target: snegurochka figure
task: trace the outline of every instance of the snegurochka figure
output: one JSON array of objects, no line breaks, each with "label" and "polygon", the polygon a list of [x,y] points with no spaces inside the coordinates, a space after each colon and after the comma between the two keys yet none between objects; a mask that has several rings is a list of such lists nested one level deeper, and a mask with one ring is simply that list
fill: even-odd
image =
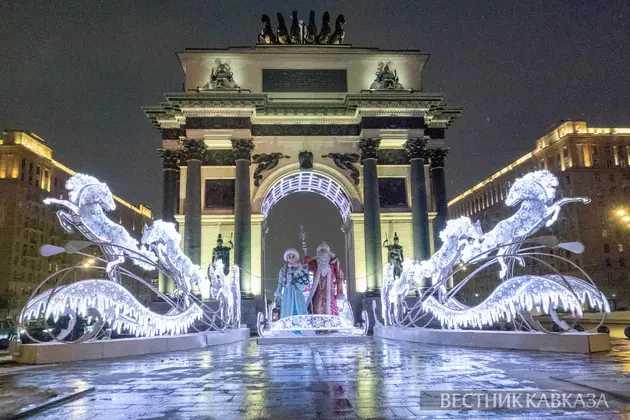
[{"label": "snegurochka figure", "polygon": [[223,270],[226,277],[229,273],[230,267],[230,252],[233,247],[233,244],[231,240],[229,242],[229,246],[223,246],[223,242],[222,235],[218,234],[217,245],[213,250],[212,255],[212,263],[214,264],[216,260],[221,260],[223,263]]},{"label": "snegurochka figure", "polygon": [[306,303],[303,292],[309,285],[309,273],[306,267],[300,263],[300,254],[296,249],[290,248],[284,252],[284,267],[280,269],[277,289],[274,295],[276,302],[280,303],[281,308],[280,313],[280,318],[283,318],[296,315],[305,315],[308,313]]},{"label": "snegurochka figure", "polygon": [[389,245],[388,239],[384,240],[383,246],[388,249],[388,262],[394,269],[394,277],[399,278],[402,273],[402,265],[404,258],[403,251],[403,247],[399,243],[399,238],[395,231],[394,241],[394,245]]}]

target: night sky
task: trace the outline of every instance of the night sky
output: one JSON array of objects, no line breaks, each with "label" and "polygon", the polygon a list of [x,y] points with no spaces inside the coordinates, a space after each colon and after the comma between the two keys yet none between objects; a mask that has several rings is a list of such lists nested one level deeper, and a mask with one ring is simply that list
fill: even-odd
[{"label": "night sky", "polygon": [[291,9],[298,7],[300,19],[307,19],[310,8],[316,10],[318,28],[323,11],[329,10],[333,20],[340,12],[346,16],[346,42],[358,46],[388,49],[417,49],[432,54],[424,72],[424,91],[445,93],[448,102],[465,110],[446,135],[451,152],[447,159],[448,196],[453,197],[535,147],[535,140],[559,119],[585,119],[590,126],[630,126],[630,1],[521,1],[517,2],[423,1],[322,1],[300,2],[272,1],[244,2],[226,1],[66,2],[3,1],[0,6],[0,128],[26,128],[42,136],[53,149],[55,158],[73,169],[88,172],[108,183],[116,194],[134,203],[143,202],[153,206],[159,218],[161,195],[161,163],[155,150],[160,147],[160,138],[139,107],[158,104],[164,92],[181,90],[184,76],[174,53],[188,47],[222,47],[255,44],[262,12],[274,17],[279,10],[289,19]]}]

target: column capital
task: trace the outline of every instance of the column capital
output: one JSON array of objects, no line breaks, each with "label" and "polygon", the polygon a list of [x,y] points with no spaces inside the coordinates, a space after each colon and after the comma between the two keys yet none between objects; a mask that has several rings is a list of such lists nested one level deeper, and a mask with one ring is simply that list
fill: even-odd
[{"label": "column capital", "polygon": [[368,159],[377,159],[377,152],[380,145],[381,140],[377,138],[369,138],[367,139],[360,139],[358,145],[361,157],[361,160]]},{"label": "column capital", "polygon": [[162,161],[164,171],[170,169],[175,170],[179,170],[179,163],[181,156],[181,150],[158,149],[158,152]]},{"label": "column capital", "polygon": [[430,160],[430,169],[439,168],[444,168],[444,162],[445,158],[449,151],[449,149],[445,148],[438,148],[429,150]]},{"label": "column capital", "polygon": [[255,146],[252,139],[232,139],[231,142],[235,160],[244,160],[251,161],[251,156]]},{"label": "column capital", "polygon": [[183,148],[182,148],[185,161],[198,160],[203,162],[205,155],[207,147],[204,140],[183,140],[182,143]]},{"label": "column capital", "polygon": [[404,148],[406,153],[410,159],[422,159],[426,162],[428,159],[428,152],[426,147],[428,140],[421,138],[409,138],[405,143]]}]

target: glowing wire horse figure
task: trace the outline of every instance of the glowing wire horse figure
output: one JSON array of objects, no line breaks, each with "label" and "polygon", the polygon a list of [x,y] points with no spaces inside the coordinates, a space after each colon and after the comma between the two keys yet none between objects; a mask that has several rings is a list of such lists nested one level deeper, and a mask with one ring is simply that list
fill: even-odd
[{"label": "glowing wire horse figure", "polygon": [[193,291],[193,285],[201,287],[205,279],[199,266],[195,265],[180,249],[181,235],[177,232],[173,223],[166,222],[162,220],[155,220],[151,226],[145,225],[141,242],[148,247],[155,253],[167,272],[172,273],[172,278],[177,288],[183,296],[187,307],[190,303],[190,295]]},{"label": "glowing wire horse figure", "polygon": [[[42,201],[46,204],[55,204],[65,207],[67,211],[63,210],[57,211],[57,216],[64,230],[70,233],[76,228],[89,240],[99,245],[108,261],[106,271],[111,280],[119,281],[117,266],[125,262],[125,254],[136,265],[146,270],[154,270],[157,259],[156,255],[139,246],[138,241],[131,237],[127,231],[120,225],[110,220],[105,213],[114,210],[116,205],[112,195],[107,185],[88,175],[77,173],[66,182],[69,200],[64,200],[53,198],[47,198]],[[142,260],[138,256],[143,256],[146,260]]]},{"label": "glowing wire horse figure", "polygon": [[[498,261],[501,267],[499,275],[503,280],[508,273],[508,266],[503,255],[511,255],[520,247],[518,243],[545,226],[549,227],[556,221],[561,207],[569,203],[590,203],[590,198],[563,198],[554,202],[558,180],[549,170],[542,170],[529,173],[516,180],[509,191],[505,204],[511,207],[521,204],[517,212],[510,217],[500,222],[489,232],[483,235],[482,241],[476,241],[465,249],[463,260],[469,262],[475,262],[475,257],[486,252],[491,249],[500,247],[497,253]],[[523,260],[518,258],[519,263],[523,266]]]}]

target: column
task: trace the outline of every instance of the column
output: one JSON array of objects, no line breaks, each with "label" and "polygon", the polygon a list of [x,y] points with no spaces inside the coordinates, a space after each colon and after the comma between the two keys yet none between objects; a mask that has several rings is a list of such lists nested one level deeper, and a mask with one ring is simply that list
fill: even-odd
[{"label": "column", "polygon": [[[427,140],[420,138],[409,138],[405,144],[405,150],[410,160],[411,189],[412,219],[412,227],[414,259],[418,261],[427,260],[430,256],[429,224],[428,219],[426,184],[424,168],[425,163],[428,159],[426,147]],[[424,287],[430,287],[430,279],[425,279],[426,283]]]},{"label": "column", "polygon": [[430,162],[431,188],[433,192],[435,203],[435,209],[437,213],[434,222],[434,244],[436,251],[440,248],[442,244],[438,234],[445,228],[448,215],[448,206],[446,192],[445,176],[444,163],[444,159],[448,152],[448,149],[438,148],[430,150]]},{"label": "column", "polygon": [[201,259],[201,166],[206,150],[206,146],[204,140],[183,140],[183,154],[187,164],[186,177],[186,194],[184,206],[184,252],[191,260],[195,264],[200,265]]},{"label": "column", "polygon": [[364,231],[367,280],[367,295],[379,295],[382,284],[382,257],[380,223],[380,204],[378,184],[377,161],[377,151],[380,144],[380,139],[360,139],[359,144],[363,168],[364,224]]},{"label": "column", "polygon": [[241,139],[239,140],[232,140],[232,147],[235,159],[236,169],[235,192],[234,225],[234,262],[240,269],[240,279],[241,295],[244,297],[252,297],[251,278],[251,209],[250,184],[250,174],[251,154],[254,148],[253,140],[249,139]]},{"label": "column", "polygon": [[163,195],[162,216],[162,220],[170,222],[175,222],[175,217],[179,192],[177,186],[178,181],[179,161],[181,154],[181,150],[158,150],[163,164]]}]

